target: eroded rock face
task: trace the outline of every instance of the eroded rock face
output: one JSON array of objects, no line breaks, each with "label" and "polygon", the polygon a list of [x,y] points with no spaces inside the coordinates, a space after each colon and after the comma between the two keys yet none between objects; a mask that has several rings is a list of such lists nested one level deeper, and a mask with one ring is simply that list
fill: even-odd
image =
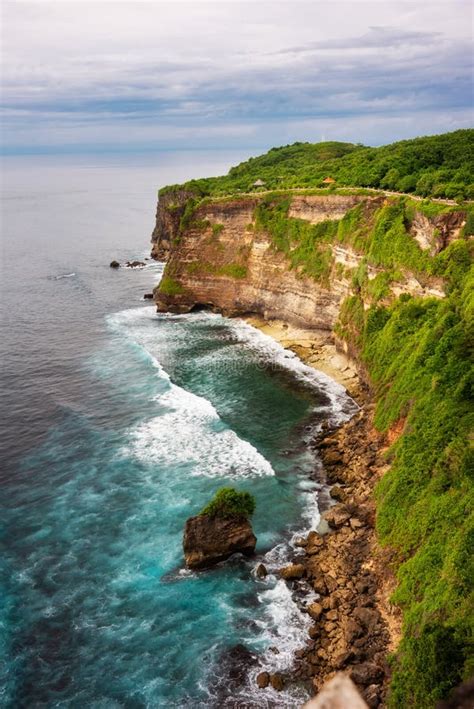
[{"label": "eroded rock face", "polygon": [[247,556],[254,555],[256,539],[249,521],[244,519],[213,517],[206,515],[198,515],[187,520],[183,539],[183,546],[186,564],[191,569],[201,569],[210,567],[228,558],[235,553],[241,553]]},{"label": "eroded rock face", "polygon": [[[159,197],[156,226],[152,236],[152,257],[167,261],[168,289],[155,289],[156,308],[161,312],[185,313],[204,308],[231,316],[257,314],[268,320],[278,319],[306,328],[332,332],[342,302],[352,293],[352,272],[364,261],[364,254],[345,244],[335,242],[332,246],[332,267],[327,279],[317,283],[299,268],[293,268],[287,256],[276,248],[271,236],[256,227],[255,209],[262,198],[256,195],[205,201],[193,210],[192,195],[184,190],[177,190]],[[384,196],[344,195],[295,195],[292,199],[288,215],[314,224],[329,219],[338,220],[359,203],[363,203],[365,220],[370,228],[374,212],[384,204]],[[442,214],[430,220],[420,213],[413,222],[411,234],[418,245],[434,254],[458,237],[465,220],[465,211]],[[417,297],[445,297],[441,278],[432,277],[425,283],[421,283],[410,273],[404,273],[398,281],[393,281],[385,298],[387,302],[404,292]],[[382,267],[366,264],[367,276],[370,282],[384,271]]]}]

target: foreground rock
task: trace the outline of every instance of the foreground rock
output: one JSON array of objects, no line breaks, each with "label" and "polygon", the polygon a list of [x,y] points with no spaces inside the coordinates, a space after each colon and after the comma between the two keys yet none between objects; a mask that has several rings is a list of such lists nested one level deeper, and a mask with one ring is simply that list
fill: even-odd
[{"label": "foreground rock", "polygon": [[321,691],[316,697],[305,704],[303,709],[367,709],[368,705],[364,702],[353,683],[349,678],[342,673],[338,673],[335,677],[325,684]]},{"label": "foreground rock", "polygon": [[210,567],[228,558],[233,554],[240,553],[246,556],[251,556],[255,553],[256,539],[249,520],[240,518],[225,518],[201,514],[187,520],[184,533],[183,546],[186,564],[191,569],[201,569]]}]

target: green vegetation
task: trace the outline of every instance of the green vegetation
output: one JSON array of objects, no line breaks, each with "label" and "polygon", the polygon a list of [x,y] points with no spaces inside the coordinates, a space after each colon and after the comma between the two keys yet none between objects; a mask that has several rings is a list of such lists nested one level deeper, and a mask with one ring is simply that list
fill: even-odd
[{"label": "green vegetation", "polygon": [[[232,168],[226,176],[193,180],[184,185],[184,189],[194,194],[198,198],[206,196],[220,196],[255,190],[254,182],[262,179],[266,190],[322,187],[324,179],[329,176],[336,180],[337,187],[344,186],[365,187],[411,193],[424,197],[432,196],[459,200],[474,199],[474,130],[460,130],[450,133],[407,140],[376,148],[339,142],[309,143],[298,142],[294,144],[272,149],[262,156],[252,158]],[[176,190],[177,185],[160,189],[160,195]]]},{"label": "green vegetation", "polygon": [[160,281],[158,289],[160,293],[171,296],[179,295],[185,292],[183,287],[180,283],[176,281],[170,276],[165,274]]},{"label": "green vegetation", "polygon": [[212,500],[204,507],[200,514],[228,518],[242,518],[247,519],[252,516],[255,510],[255,499],[249,492],[241,492],[229,487],[219,488]]},{"label": "green vegetation", "polygon": [[[392,197],[385,201],[377,200],[370,203],[363,202],[348,211],[341,220],[328,220],[315,224],[288,216],[292,197],[287,193],[270,193],[262,198],[255,210],[255,228],[268,233],[275,248],[288,256],[291,267],[321,283],[327,284],[334,263],[332,245],[339,243],[357,251],[365,259],[354,275],[353,286],[360,289],[367,285],[365,293],[376,301],[388,293],[389,282],[403,278],[403,270],[413,273],[421,280],[431,275],[440,275],[439,263],[445,256],[433,259],[427,251],[423,251],[409,231],[414,215],[412,200],[401,197]],[[386,269],[370,283],[367,277],[367,265]],[[472,208],[468,208],[467,224],[472,222]]]},{"label": "green vegetation", "polygon": [[213,224],[212,225],[212,234],[214,237],[218,237],[223,230],[224,229],[224,225],[220,223],[215,223]]},{"label": "green vegetation", "polygon": [[212,274],[218,276],[226,276],[238,279],[245,278],[247,274],[247,267],[241,264],[235,263],[224,264],[220,266],[207,262],[195,261],[187,265],[187,271],[191,274]]},{"label": "green vegetation", "polygon": [[347,299],[340,313],[339,334],[357,347],[373,381],[378,402],[375,423],[380,430],[385,430],[400,420],[405,421],[404,433],[391,450],[391,468],[378,485],[377,531],[381,542],[397,550],[399,555],[398,587],[392,599],[404,611],[404,635],[394,661],[389,705],[396,708],[408,706],[429,709],[454,686],[471,675],[474,668],[471,643],[474,624],[472,595],[474,526],[473,450],[470,444],[474,421],[472,405],[474,378],[472,363],[472,344],[474,340],[474,276],[467,242],[454,242],[436,261],[436,269],[448,279],[451,294],[445,300],[419,299],[402,296],[388,308],[373,306],[366,312],[359,295]]}]

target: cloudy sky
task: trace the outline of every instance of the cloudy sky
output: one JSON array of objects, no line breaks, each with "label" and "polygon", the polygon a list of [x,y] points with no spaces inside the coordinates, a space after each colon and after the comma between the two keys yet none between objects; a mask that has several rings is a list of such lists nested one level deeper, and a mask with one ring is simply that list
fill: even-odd
[{"label": "cloudy sky", "polygon": [[340,139],[376,145],[402,138],[442,132],[472,125],[472,6],[468,0],[406,1],[323,0],[180,2],[170,2],[31,0],[30,2],[2,1],[2,140],[4,153],[126,151],[186,148],[261,149],[298,140]]}]

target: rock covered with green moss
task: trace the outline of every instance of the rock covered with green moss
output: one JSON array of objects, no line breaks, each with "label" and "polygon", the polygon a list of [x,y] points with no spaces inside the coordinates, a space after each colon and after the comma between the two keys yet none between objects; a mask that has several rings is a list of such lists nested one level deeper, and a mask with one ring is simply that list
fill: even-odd
[{"label": "rock covered with green moss", "polygon": [[255,510],[255,502],[253,496],[246,492],[240,492],[231,488],[221,488],[210,503],[203,509],[199,515],[189,518],[186,523],[183,540],[183,547],[186,564],[190,569],[201,569],[210,567],[228,558],[235,553],[240,553],[246,556],[252,556],[255,550],[256,540],[249,518]]}]

